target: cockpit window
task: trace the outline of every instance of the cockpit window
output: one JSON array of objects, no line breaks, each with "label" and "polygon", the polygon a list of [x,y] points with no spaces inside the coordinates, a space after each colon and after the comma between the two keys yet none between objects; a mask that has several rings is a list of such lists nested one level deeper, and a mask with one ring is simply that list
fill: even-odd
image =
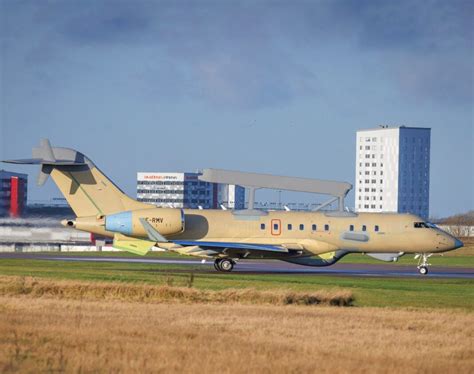
[{"label": "cockpit window", "polygon": [[423,222],[415,222],[414,225],[415,228],[429,228],[429,225],[427,223]]}]

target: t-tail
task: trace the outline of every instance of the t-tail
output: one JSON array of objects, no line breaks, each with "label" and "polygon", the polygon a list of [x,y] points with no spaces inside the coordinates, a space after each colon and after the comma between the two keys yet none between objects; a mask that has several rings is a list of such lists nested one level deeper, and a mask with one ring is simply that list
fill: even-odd
[{"label": "t-tail", "polygon": [[18,164],[32,164],[40,166],[37,184],[42,186],[50,176],[58,187],[75,213],[77,217],[103,216],[124,211],[140,209],[153,208],[152,205],[139,202],[129,197],[123,192],[96,167],[94,163],[83,154],[73,149],[58,147],[52,147],[48,139],[42,139],[39,147],[33,149],[31,159],[9,160],[3,162]]}]

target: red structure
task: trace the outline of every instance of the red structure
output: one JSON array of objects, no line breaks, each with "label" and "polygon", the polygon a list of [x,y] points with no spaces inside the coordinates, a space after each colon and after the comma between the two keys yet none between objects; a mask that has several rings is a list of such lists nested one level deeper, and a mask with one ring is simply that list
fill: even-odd
[{"label": "red structure", "polygon": [[20,215],[19,191],[19,178],[17,177],[11,177],[10,199],[10,216],[13,217],[19,217]]},{"label": "red structure", "polygon": [[19,217],[24,213],[24,209],[26,206],[27,184],[27,175],[25,174],[16,173],[0,170],[0,216],[8,216],[15,218]]}]

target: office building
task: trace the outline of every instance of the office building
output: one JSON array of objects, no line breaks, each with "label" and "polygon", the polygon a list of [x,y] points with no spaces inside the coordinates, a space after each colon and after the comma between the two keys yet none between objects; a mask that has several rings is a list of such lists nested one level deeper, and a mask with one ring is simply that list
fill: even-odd
[{"label": "office building", "polygon": [[357,132],[355,208],[358,212],[398,212],[403,213],[407,212],[416,214],[426,219],[429,215],[429,182],[430,160],[430,139],[431,129],[401,126],[397,127],[382,126],[375,129],[361,130]]},{"label": "office building", "polygon": [[0,170],[0,216],[18,217],[22,215],[26,206],[27,198],[27,175],[18,173],[10,172],[4,170]]},{"label": "office building", "polygon": [[240,186],[210,183],[198,179],[200,173],[192,173],[188,172],[182,173],[139,172],[137,175],[137,199],[140,201],[150,203],[160,207],[186,208],[195,209],[201,207],[204,209],[213,209],[218,208],[222,205],[231,209],[243,209],[245,202],[245,189]]}]

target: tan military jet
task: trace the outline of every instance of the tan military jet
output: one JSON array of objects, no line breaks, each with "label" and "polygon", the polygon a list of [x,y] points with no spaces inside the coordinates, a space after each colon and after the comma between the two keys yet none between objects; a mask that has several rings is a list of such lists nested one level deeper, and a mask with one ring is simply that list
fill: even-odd
[{"label": "tan military jet", "polygon": [[264,212],[251,209],[242,211],[224,210],[205,210],[160,208],[134,200],[125,194],[98,169],[92,161],[83,154],[72,149],[56,147],[52,148],[48,140],[42,140],[40,148],[33,148],[33,159],[4,161],[17,164],[38,164],[41,168],[37,184],[42,185],[50,175],[78,217],[62,221],[63,225],[100,235],[113,238],[114,247],[143,256],[154,247],[183,254],[214,260],[215,270],[227,272],[231,271],[237,261],[247,259],[275,259],[308,266],[327,266],[335,263],[344,256],[351,253],[362,253],[383,261],[395,261],[404,254],[413,254],[419,259],[418,268],[421,274],[428,274],[428,259],[431,255],[459,248],[464,244],[448,233],[412,214],[381,213],[356,213],[341,211],[298,212],[294,211],[272,211]]}]

